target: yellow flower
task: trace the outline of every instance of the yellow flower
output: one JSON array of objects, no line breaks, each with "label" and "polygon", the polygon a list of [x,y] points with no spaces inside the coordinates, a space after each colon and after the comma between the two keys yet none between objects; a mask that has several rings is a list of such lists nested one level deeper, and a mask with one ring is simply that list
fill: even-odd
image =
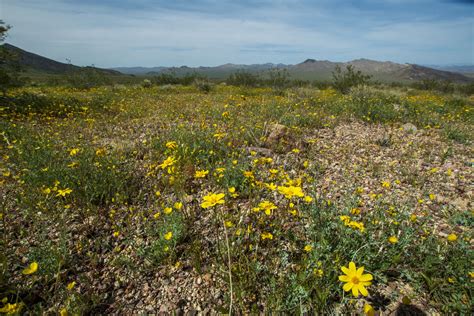
[{"label": "yellow flower", "polygon": [[281,194],[286,195],[284,196],[288,199],[290,199],[295,196],[298,197],[304,197],[304,194],[301,187],[295,186],[278,186],[278,192]]},{"label": "yellow flower", "polygon": [[120,234],[119,231],[115,231],[113,234],[113,236],[117,238],[119,235]]},{"label": "yellow flower", "polygon": [[228,189],[229,194],[230,192],[231,197],[235,198],[238,197],[238,193],[236,193],[236,189],[235,187],[231,187],[229,188]]},{"label": "yellow flower", "polygon": [[382,187],[386,188],[390,188],[390,182],[388,181],[383,181],[382,183]]},{"label": "yellow flower", "polygon": [[165,146],[169,149],[172,149],[173,150],[177,148],[177,143],[174,141],[170,141],[168,142],[167,142]]},{"label": "yellow flower", "polygon": [[226,227],[229,228],[233,227],[233,223],[230,221],[226,221],[225,224]]},{"label": "yellow flower", "polygon": [[171,207],[168,207],[164,208],[164,212],[167,216],[168,215],[172,213],[172,208]]},{"label": "yellow flower", "polygon": [[272,240],[273,239],[273,235],[272,234],[268,232],[265,232],[261,234],[261,239],[263,240],[268,239]]},{"label": "yellow flower", "polygon": [[68,316],[68,312],[66,308],[62,308],[60,311],[60,316]]},{"label": "yellow flower", "polygon": [[375,315],[375,311],[373,307],[369,304],[366,303],[364,306],[364,311],[365,315],[369,316],[373,316]]},{"label": "yellow flower", "polygon": [[106,154],[106,149],[104,148],[100,148],[95,151],[95,155],[99,157],[107,155]]},{"label": "yellow flower", "polygon": [[276,190],[277,186],[272,182],[273,183],[265,184],[265,185],[268,189],[272,191]]},{"label": "yellow flower", "polygon": [[176,161],[177,160],[173,157],[169,157],[167,158],[162,162],[163,163],[158,166],[162,168],[160,169],[164,169],[173,165]]},{"label": "yellow flower", "polygon": [[271,215],[271,211],[277,208],[277,206],[271,202],[267,201],[262,201],[258,206],[259,209],[263,209],[266,215]]},{"label": "yellow flower", "polygon": [[72,189],[67,188],[65,189],[58,189],[57,192],[56,196],[58,197],[60,196],[64,197],[72,192]]},{"label": "yellow flower", "polygon": [[68,168],[73,168],[77,166],[79,164],[76,162],[72,162],[66,166],[70,167]]},{"label": "yellow flower", "polygon": [[278,169],[269,169],[270,174],[272,175],[276,175],[279,171]]},{"label": "yellow flower", "polygon": [[305,195],[304,200],[306,203],[311,203],[313,200],[314,199],[310,196],[306,196]]},{"label": "yellow flower", "polygon": [[293,151],[291,152],[295,153],[299,153],[301,151],[299,149],[295,148],[291,150]]},{"label": "yellow flower", "polygon": [[155,194],[157,197],[161,196],[161,192],[160,191],[156,191]]},{"label": "yellow flower", "polygon": [[69,283],[68,282],[67,288],[68,290],[72,290],[76,284],[76,283],[77,282],[73,281]]},{"label": "yellow flower", "polygon": [[170,240],[172,238],[173,234],[171,231],[169,232],[167,232],[164,236],[165,240]]},{"label": "yellow flower", "polygon": [[154,219],[158,219],[160,216],[161,215],[160,212],[158,212],[153,215]]},{"label": "yellow flower", "polygon": [[398,238],[396,236],[392,236],[388,238],[388,241],[393,244],[394,244],[398,243]]},{"label": "yellow flower", "polygon": [[338,277],[341,282],[345,282],[343,289],[344,291],[348,292],[352,290],[352,294],[354,297],[358,297],[360,292],[363,296],[367,296],[369,291],[364,287],[370,286],[373,278],[372,274],[363,274],[364,270],[364,266],[357,269],[354,262],[350,262],[348,267],[341,267],[342,272],[345,274]]},{"label": "yellow flower", "polygon": [[315,268],[313,271],[314,274],[318,277],[322,277],[324,273],[322,269]]},{"label": "yellow flower", "polygon": [[214,206],[218,204],[223,204],[225,203],[224,196],[225,198],[225,194],[223,193],[215,194],[214,192],[203,197],[203,202],[201,203],[201,207],[204,208],[209,208]]},{"label": "yellow flower", "polygon": [[35,261],[34,261],[27,267],[22,271],[22,274],[27,275],[28,275],[32,274],[36,272],[38,268],[38,263]]},{"label": "yellow flower", "polygon": [[448,235],[447,238],[448,241],[452,242],[456,241],[458,237],[457,236],[456,234],[452,233]]},{"label": "yellow flower", "polygon": [[355,215],[359,215],[361,211],[359,210],[361,209],[356,208],[352,208],[350,212],[351,214]]},{"label": "yellow flower", "polygon": [[180,202],[175,202],[174,204],[174,208],[178,210],[181,210],[183,206],[184,205]]},{"label": "yellow flower", "polygon": [[47,187],[48,188],[46,188],[41,191],[45,194],[50,194],[51,193],[51,189]]},{"label": "yellow flower", "polygon": [[313,248],[313,246],[311,245],[307,245],[304,247],[304,251],[309,252],[311,252]]},{"label": "yellow flower", "polygon": [[207,170],[197,170],[195,173],[194,177],[197,178],[203,178],[210,172]]},{"label": "yellow flower", "polygon": [[69,153],[71,157],[72,156],[76,156],[74,155],[78,154],[79,150],[78,148],[75,148],[71,149]]},{"label": "yellow flower", "polygon": [[435,194],[429,194],[429,199],[433,201],[434,199],[435,201],[436,195]]},{"label": "yellow flower", "polygon": [[0,309],[0,313],[4,313],[8,315],[14,315],[19,314],[20,311],[22,307],[22,304],[20,303],[15,303],[13,304],[7,303],[1,308]]}]

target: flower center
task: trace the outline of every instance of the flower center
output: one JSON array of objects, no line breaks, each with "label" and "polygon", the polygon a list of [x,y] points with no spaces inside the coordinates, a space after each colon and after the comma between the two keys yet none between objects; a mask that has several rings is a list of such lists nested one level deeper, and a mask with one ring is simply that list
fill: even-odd
[{"label": "flower center", "polygon": [[355,275],[351,280],[353,284],[358,284],[359,282],[359,280]]}]

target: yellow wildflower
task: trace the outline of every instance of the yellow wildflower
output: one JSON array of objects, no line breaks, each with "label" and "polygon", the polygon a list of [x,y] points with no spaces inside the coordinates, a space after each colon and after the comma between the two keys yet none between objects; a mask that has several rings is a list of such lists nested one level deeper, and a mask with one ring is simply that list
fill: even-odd
[{"label": "yellow wildflower", "polygon": [[390,236],[388,239],[389,242],[393,244],[399,243],[398,242],[398,238],[395,236]]},{"label": "yellow wildflower", "polygon": [[214,206],[218,204],[223,204],[225,203],[224,196],[225,198],[225,194],[223,193],[215,194],[214,192],[203,197],[203,202],[201,203],[201,207],[204,208],[209,208]]},{"label": "yellow wildflower", "polygon": [[456,241],[458,237],[457,236],[456,234],[452,233],[448,235],[447,238],[448,241],[452,242]]},{"label": "yellow wildflower", "polygon": [[34,261],[27,267],[22,271],[22,274],[27,275],[28,275],[32,274],[36,272],[38,268],[38,263],[35,261]]},{"label": "yellow wildflower", "polygon": [[172,238],[173,234],[171,231],[169,232],[167,232],[164,236],[165,240],[170,240]]},{"label": "yellow wildflower", "polygon": [[285,195],[286,198],[289,199],[293,198],[294,196],[299,197],[304,197],[304,194],[301,187],[297,186],[293,186],[289,185],[291,186],[278,186],[278,192],[281,194]]},{"label": "yellow wildflower", "polygon": [[375,315],[375,311],[373,307],[369,304],[366,303],[364,306],[364,311],[365,315],[369,316],[373,316]]},{"label": "yellow wildflower", "polygon": [[158,166],[162,168],[160,169],[164,169],[173,165],[176,161],[177,160],[173,157],[169,157],[167,158],[162,162],[163,163]]},{"label": "yellow wildflower", "polygon": [[78,148],[74,148],[70,150],[69,154],[70,156],[74,156],[78,154],[79,153],[79,149]]},{"label": "yellow wildflower", "polygon": [[67,288],[68,290],[72,290],[76,284],[76,283],[77,282],[73,281],[69,283],[68,282]]},{"label": "yellow wildflower", "polygon": [[277,206],[271,202],[267,201],[262,201],[258,206],[259,209],[263,209],[266,215],[271,215],[271,211],[277,208]]},{"label": "yellow wildflower", "polygon": [[58,197],[60,196],[64,197],[72,192],[72,189],[67,188],[65,189],[58,189],[57,192],[56,196]]},{"label": "yellow wildflower", "polygon": [[207,170],[197,170],[195,173],[194,177],[197,178],[202,178],[206,177],[206,175],[210,172]]},{"label": "yellow wildflower", "polygon": [[166,148],[171,149],[173,150],[177,148],[177,143],[174,141],[169,141],[165,144]]},{"label": "yellow wildflower", "polygon": [[348,267],[343,266],[341,269],[344,274],[338,277],[341,282],[345,282],[343,289],[344,291],[348,292],[352,290],[352,294],[354,297],[358,297],[360,292],[364,296],[368,296],[368,290],[364,287],[370,286],[373,278],[372,274],[363,274],[364,270],[364,267],[357,268],[354,262],[350,262]]}]

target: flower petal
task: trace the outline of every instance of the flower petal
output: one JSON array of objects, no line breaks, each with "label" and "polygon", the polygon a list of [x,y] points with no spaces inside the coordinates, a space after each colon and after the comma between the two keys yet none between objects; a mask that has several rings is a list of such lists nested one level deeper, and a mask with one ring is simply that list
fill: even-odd
[{"label": "flower petal", "polygon": [[345,285],[344,283],[343,290],[347,292],[351,290],[353,287],[353,283],[346,283]]},{"label": "flower petal", "polygon": [[373,276],[370,274],[364,274],[362,275],[361,275],[359,279],[364,282],[373,280]]},{"label": "flower petal", "polygon": [[349,282],[350,280],[349,276],[345,275],[341,275],[340,277],[339,275],[339,280],[343,282]]},{"label": "flower petal", "polygon": [[349,264],[349,268],[350,272],[355,274],[356,272],[356,267],[355,263],[351,261]]},{"label": "flower petal", "polygon": [[364,271],[364,267],[361,267],[357,269],[356,274],[359,279],[362,275]]},{"label": "flower petal", "polygon": [[358,287],[360,291],[363,296],[367,296],[368,294],[368,292],[366,288],[362,285],[361,285]]},{"label": "flower petal", "polygon": [[343,273],[348,274],[349,274],[349,269],[347,267],[343,266],[342,265],[341,269]]},{"label": "flower petal", "polygon": [[359,295],[359,287],[361,287],[357,285],[356,287],[356,285],[352,287],[352,294],[354,297],[358,297]]}]

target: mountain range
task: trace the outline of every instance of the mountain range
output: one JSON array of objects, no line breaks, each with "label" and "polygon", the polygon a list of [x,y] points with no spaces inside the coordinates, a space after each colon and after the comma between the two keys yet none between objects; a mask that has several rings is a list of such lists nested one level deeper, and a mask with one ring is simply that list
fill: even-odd
[{"label": "mountain range", "polygon": [[[417,81],[426,79],[443,80],[462,83],[472,82],[474,79],[468,76],[474,74],[474,66],[469,66],[444,68],[433,66],[429,67],[413,64],[403,64],[386,61],[378,61],[366,59],[358,59],[347,62],[333,62],[325,60],[308,59],[301,63],[293,65],[268,63],[247,65],[230,63],[212,67],[190,67],[186,66],[176,67],[119,67],[108,69],[94,68],[106,74],[119,75],[151,76],[166,73],[172,73],[178,76],[190,73],[196,73],[207,76],[212,79],[224,79],[236,71],[245,71],[253,73],[264,73],[273,69],[285,69],[293,79],[310,80],[331,80],[333,72],[337,66],[344,67],[350,65],[366,74],[372,75],[374,79],[386,82],[395,81]],[[1,47],[18,56],[18,60],[21,66],[28,71],[52,74],[63,74],[84,68],[70,64],[62,63],[24,50],[7,43]]]}]

